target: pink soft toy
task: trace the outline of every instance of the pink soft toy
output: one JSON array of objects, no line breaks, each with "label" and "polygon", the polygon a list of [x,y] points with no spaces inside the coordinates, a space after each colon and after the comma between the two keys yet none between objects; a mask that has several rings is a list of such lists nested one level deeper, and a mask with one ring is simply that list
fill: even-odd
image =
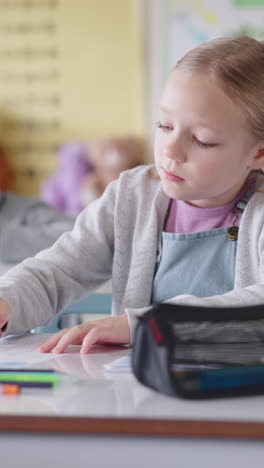
[{"label": "pink soft toy", "polygon": [[94,171],[89,159],[88,149],[85,144],[76,142],[66,144],[59,149],[59,167],[56,173],[49,178],[42,186],[42,199],[47,203],[59,210],[71,215],[76,215],[81,211],[84,206],[80,199],[80,188],[84,178]]},{"label": "pink soft toy", "polygon": [[89,143],[89,159],[94,168],[94,171],[83,179],[80,191],[81,200],[85,206],[92,202],[96,198],[100,197],[108,184],[119,177],[120,173],[125,170],[133,168],[144,160],[144,143],[140,138],[134,137],[105,137]]}]

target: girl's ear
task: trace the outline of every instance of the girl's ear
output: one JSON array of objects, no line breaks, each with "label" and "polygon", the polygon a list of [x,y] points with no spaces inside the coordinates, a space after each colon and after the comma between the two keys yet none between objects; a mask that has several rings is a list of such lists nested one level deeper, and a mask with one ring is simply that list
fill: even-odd
[{"label": "girl's ear", "polygon": [[251,162],[250,167],[252,169],[259,169],[264,168],[264,142],[261,147],[258,148],[257,152]]}]

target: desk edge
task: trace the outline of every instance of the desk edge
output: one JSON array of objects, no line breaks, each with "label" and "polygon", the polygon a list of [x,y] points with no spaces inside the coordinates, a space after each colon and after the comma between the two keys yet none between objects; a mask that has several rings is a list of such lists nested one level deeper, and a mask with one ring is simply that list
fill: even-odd
[{"label": "desk edge", "polygon": [[202,438],[245,439],[264,439],[264,423],[257,422],[225,421],[185,420],[151,419],[121,418],[86,418],[76,417],[30,416],[18,416],[0,415],[0,432],[27,433],[41,434],[46,433],[67,434],[71,435],[76,434],[131,436],[142,436]]}]

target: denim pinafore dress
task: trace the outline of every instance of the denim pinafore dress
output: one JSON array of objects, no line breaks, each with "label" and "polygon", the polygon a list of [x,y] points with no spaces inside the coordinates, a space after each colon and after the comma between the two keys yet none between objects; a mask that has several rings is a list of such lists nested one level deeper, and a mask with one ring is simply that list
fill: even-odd
[{"label": "denim pinafore dress", "polygon": [[[161,245],[161,251],[159,254],[156,265],[152,289],[151,303],[162,302],[182,294],[188,294],[200,297],[207,297],[226,293],[234,288],[236,254],[238,233],[238,227],[234,225],[229,227],[223,227],[200,232],[188,233],[174,233],[162,232]],[[248,191],[240,201],[235,206],[232,211],[235,213],[242,213],[253,192]]]}]

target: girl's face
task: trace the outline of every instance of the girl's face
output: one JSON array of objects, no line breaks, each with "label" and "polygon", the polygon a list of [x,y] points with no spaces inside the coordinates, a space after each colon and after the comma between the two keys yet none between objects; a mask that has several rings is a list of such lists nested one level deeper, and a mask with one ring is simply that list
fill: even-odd
[{"label": "girl's face", "polygon": [[257,142],[253,137],[238,105],[234,102],[215,84],[207,78],[205,74],[195,74],[177,69],[170,74],[161,98],[159,120],[156,131],[154,148],[155,162],[162,184],[164,192],[170,197],[187,201],[194,205],[202,207],[213,207],[225,204],[232,200],[240,190],[252,168],[257,151]]}]

